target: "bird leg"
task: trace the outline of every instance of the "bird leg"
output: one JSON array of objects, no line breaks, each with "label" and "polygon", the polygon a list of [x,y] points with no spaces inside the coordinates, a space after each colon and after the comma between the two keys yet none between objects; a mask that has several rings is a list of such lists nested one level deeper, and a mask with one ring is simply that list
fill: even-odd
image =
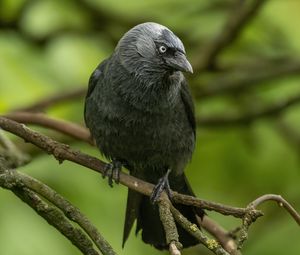
[{"label": "bird leg", "polygon": [[105,167],[104,172],[102,175],[103,178],[108,177],[108,182],[110,187],[113,187],[113,179],[115,179],[115,183],[117,183],[118,185],[120,178],[120,174],[122,166],[122,163],[119,161],[114,159],[109,163],[107,163]]},{"label": "bird leg", "polygon": [[171,171],[171,169],[168,169],[167,173],[161,178],[160,178],[158,182],[154,188],[150,197],[150,200],[152,204],[155,204],[158,200],[162,192],[165,190],[169,198],[171,199],[172,195],[171,196],[171,191],[168,178],[169,174]]}]

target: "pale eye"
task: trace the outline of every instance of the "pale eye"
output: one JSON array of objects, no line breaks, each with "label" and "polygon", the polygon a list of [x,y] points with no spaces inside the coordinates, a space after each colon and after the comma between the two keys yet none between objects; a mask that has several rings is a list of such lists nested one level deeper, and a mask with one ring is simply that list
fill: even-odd
[{"label": "pale eye", "polygon": [[165,53],[167,50],[166,46],[162,45],[159,47],[159,52],[161,53]]}]

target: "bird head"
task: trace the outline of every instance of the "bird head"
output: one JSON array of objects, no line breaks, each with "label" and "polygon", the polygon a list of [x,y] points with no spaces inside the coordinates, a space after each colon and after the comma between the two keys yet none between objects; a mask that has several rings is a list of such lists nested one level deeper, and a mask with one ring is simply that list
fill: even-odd
[{"label": "bird head", "polygon": [[166,27],[156,23],[150,22],[140,24],[134,27],[126,33],[124,35],[120,40],[115,50],[119,56],[121,64],[130,72],[138,75],[159,73],[163,75],[167,73],[171,74],[177,71],[187,72],[192,73],[193,71],[192,67],[188,60],[187,61],[185,50],[182,42],[173,32]]}]

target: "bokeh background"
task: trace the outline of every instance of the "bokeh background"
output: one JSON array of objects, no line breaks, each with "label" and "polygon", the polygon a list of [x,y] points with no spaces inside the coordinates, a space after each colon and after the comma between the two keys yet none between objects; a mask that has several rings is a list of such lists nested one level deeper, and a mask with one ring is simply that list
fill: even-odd
[{"label": "bokeh background", "polygon": [[[122,34],[134,25],[146,21],[153,21],[166,25],[180,36],[185,45],[188,56],[196,66],[194,75],[188,77],[196,103],[196,111],[199,118],[197,145],[193,158],[186,171],[195,192],[199,197],[236,206],[244,206],[260,195],[267,193],[281,194],[300,211],[300,107],[295,103],[279,114],[268,118],[264,116],[248,122],[215,125],[200,121],[206,118],[246,115],[300,94],[300,66],[300,0],[268,0],[242,30],[237,37],[218,57],[215,65],[197,69],[202,56],[210,43],[220,33],[229,16],[236,14],[232,11],[237,1],[229,0],[189,1],[155,0],[140,1],[134,0],[119,1],[113,0],[1,0],[0,5],[0,113],[4,114],[14,109],[28,105],[47,96],[87,86],[89,76],[99,62],[110,55]],[[163,254],[144,244],[132,234],[123,250],[121,244],[127,189],[121,185],[110,188],[98,174],[68,162],[58,165],[56,160],[17,139],[13,138],[20,147],[32,156],[32,161],[20,170],[43,181],[77,206],[88,216],[119,254]],[[0,189],[0,254],[7,255],[47,254],[66,255],[81,254],[69,242],[11,193]],[[250,229],[249,237],[242,254],[300,254],[300,229],[287,213],[271,202],[261,207],[265,213]],[[83,124],[83,97],[49,108],[47,114]],[[259,75],[268,74],[269,69],[279,74],[252,82],[249,86],[216,95],[204,96],[207,89],[221,86],[236,80],[242,84]],[[34,127],[38,130],[83,151],[100,157],[96,149],[83,143],[68,139],[52,131]],[[226,217],[213,213],[208,214],[229,230],[241,223],[232,217]],[[205,248],[200,246],[183,252],[183,254],[210,254]],[[292,63],[295,68],[282,74],[275,67],[288,67]],[[252,2],[244,0],[244,5]]]}]

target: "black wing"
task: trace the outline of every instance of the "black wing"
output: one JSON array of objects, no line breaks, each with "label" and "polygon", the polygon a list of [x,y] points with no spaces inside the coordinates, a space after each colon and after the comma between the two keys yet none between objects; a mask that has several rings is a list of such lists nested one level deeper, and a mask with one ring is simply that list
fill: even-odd
[{"label": "black wing", "polygon": [[94,90],[99,80],[103,78],[103,74],[106,64],[107,60],[105,60],[99,64],[90,77],[89,81],[88,88],[85,100],[84,115],[84,117],[86,125],[87,125],[86,116],[86,103],[88,98],[90,97]]},{"label": "black wing", "polygon": [[192,128],[195,136],[196,138],[196,122],[195,117],[193,100],[187,83],[185,79],[182,81],[181,88],[181,95],[182,101],[184,105],[187,116],[187,117]]}]

